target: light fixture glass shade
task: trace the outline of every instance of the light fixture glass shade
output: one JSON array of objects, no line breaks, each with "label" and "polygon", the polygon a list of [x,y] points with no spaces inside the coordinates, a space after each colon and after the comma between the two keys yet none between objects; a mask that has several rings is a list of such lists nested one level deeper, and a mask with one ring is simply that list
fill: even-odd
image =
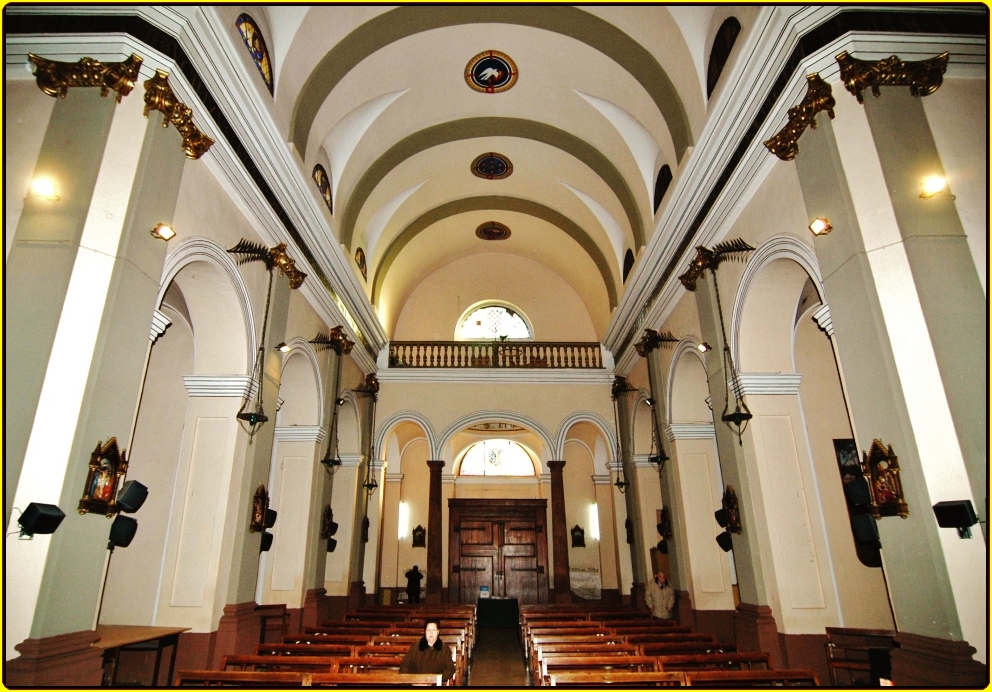
[{"label": "light fixture glass shade", "polygon": [[176,235],[176,231],[169,225],[164,223],[160,223],[151,231],[151,235],[159,239],[166,241],[170,240]]},{"label": "light fixture glass shade", "polygon": [[45,176],[39,176],[32,181],[31,186],[32,193],[38,197],[50,201],[58,201],[59,199],[55,182],[52,178]]},{"label": "light fixture glass shade", "polygon": [[696,346],[697,350],[703,353],[710,351],[713,348],[706,342],[701,342]]},{"label": "light fixture glass shade", "polygon": [[285,342],[280,342],[275,348],[279,351],[285,353],[290,351],[291,347]]},{"label": "light fixture glass shade", "polygon": [[923,179],[921,183],[920,197],[924,199],[928,199],[938,194],[944,190],[946,186],[946,178],[939,175],[930,175]]},{"label": "light fixture glass shade", "polygon": [[824,217],[816,217],[809,225],[809,230],[816,236],[828,234],[832,229],[828,219]]}]

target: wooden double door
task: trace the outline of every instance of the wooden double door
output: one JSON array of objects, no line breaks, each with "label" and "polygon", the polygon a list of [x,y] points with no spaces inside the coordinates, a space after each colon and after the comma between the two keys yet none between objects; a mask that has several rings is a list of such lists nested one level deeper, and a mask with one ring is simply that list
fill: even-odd
[{"label": "wooden double door", "polygon": [[548,595],[546,500],[507,500],[449,499],[449,603],[476,603],[482,586],[488,586],[492,597],[516,597],[520,604],[546,603]]}]

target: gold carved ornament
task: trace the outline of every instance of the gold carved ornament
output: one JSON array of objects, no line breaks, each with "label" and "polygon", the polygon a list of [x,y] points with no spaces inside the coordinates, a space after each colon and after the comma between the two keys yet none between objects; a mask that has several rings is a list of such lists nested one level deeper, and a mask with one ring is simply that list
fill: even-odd
[{"label": "gold carved ornament", "polygon": [[644,337],[635,345],[635,350],[641,357],[645,357],[652,351],[658,347],[671,344],[679,341],[669,332],[660,333],[652,329],[645,329]]},{"label": "gold carved ornament", "polygon": [[298,289],[303,283],[308,274],[297,269],[295,265],[295,261],[288,256],[285,243],[281,243],[269,249],[271,259],[274,266],[280,268],[280,274],[288,278],[291,289]]},{"label": "gold carved ornament", "polygon": [[697,255],[691,262],[688,270],[679,276],[679,280],[688,291],[695,291],[697,281],[706,269],[715,270],[723,262],[729,260],[742,261],[746,258],[747,254],[755,249],[740,238],[719,242],[710,249],[700,245],[696,247]]},{"label": "gold carved ornament", "polygon": [[199,158],[209,150],[214,141],[198,129],[193,122],[191,109],[178,100],[168,82],[168,73],[157,69],[155,76],[145,82],[144,113],[146,118],[152,110],[164,113],[163,128],[172,123],[183,138],[182,148],[187,158],[195,160]]},{"label": "gold carved ornament", "polygon": [[768,150],[782,160],[793,160],[799,151],[798,140],[808,127],[815,129],[817,127],[815,117],[820,111],[826,111],[833,120],[835,102],[830,85],[823,80],[817,73],[807,75],[807,93],[801,102],[788,110],[788,121],[785,127],[764,143]]},{"label": "gold carved ornament", "polygon": [[107,97],[111,89],[117,93],[116,100],[119,104],[123,96],[127,96],[135,86],[143,59],[135,54],[120,63],[102,63],[92,58],[84,57],[76,63],[71,63],[52,61],[29,53],[28,60],[36,66],[35,74],[37,86],[49,96],[66,98],[69,87],[100,87],[102,96]]},{"label": "gold carved ornament", "polygon": [[237,256],[236,262],[239,266],[251,262],[263,262],[270,273],[274,268],[279,267],[281,276],[287,276],[291,289],[296,289],[300,287],[308,275],[295,267],[295,261],[288,256],[286,243],[281,243],[269,249],[260,243],[243,238],[232,248],[227,251]]},{"label": "gold carved ornament", "polygon": [[315,350],[333,349],[339,355],[346,355],[350,353],[354,345],[354,343],[348,339],[343,330],[343,326],[339,325],[330,330],[329,335],[318,331],[317,335],[312,339],[307,342],[314,346]]},{"label": "gold carved ornament", "polygon": [[870,512],[877,519],[887,516],[899,516],[906,519],[909,512],[901,481],[899,463],[891,445],[885,445],[880,439],[875,439],[867,452],[863,452],[862,466],[865,477],[868,482],[871,495]]},{"label": "gold carved ornament", "polygon": [[947,52],[926,60],[911,62],[904,62],[894,55],[878,61],[867,61],[854,58],[844,51],[835,57],[840,67],[840,75],[848,91],[855,95],[859,103],[864,103],[862,91],[870,87],[874,97],[880,96],[880,86],[909,86],[911,94],[916,97],[930,95],[942,85],[942,79],[947,67],[949,56]]},{"label": "gold carved ornament", "polygon": [[126,474],[128,467],[125,450],[120,449],[115,437],[110,437],[106,443],[98,442],[89,461],[85,487],[77,508],[80,514],[93,513],[104,514],[109,518],[118,512],[116,501],[118,486],[121,478]]}]

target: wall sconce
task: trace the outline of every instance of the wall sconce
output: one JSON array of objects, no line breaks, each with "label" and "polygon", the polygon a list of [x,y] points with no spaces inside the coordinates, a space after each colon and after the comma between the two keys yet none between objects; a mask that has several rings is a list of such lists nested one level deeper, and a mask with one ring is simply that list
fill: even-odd
[{"label": "wall sconce", "polygon": [[707,342],[700,342],[696,347],[699,352],[704,353],[713,349]]},{"label": "wall sconce", "polygon": [[31,502],[18,518],[18,523],[21,527],[19,536],[20,540],[31,540],[35,534],[53,534],[66,515],[56,505]]},{"label": "wall sconce", "polygon": [[925,199],[929,199],[944,191],[947,183],[946,178],[940,175],[931,175],[926,177],[921,181],[920,198]]},{"label": "wall sconce", "polygon": [[583,528],[576,524],[570,531],[571,537],[571,547],[576,548],[578,547],[585,548],[585,532]]},{"label": "wall sconce", "polygon": [[52,202],[59,201],[60,198],[57,193],[57,188],[55,182],[52,178],[45,176],[39,176],[32,181],[31,186],[31,192],[36,196],[42,199]]},{"label": "wall sconce", "polygon": [[832,229],[828,219],[824,217],[815,217],[808,227],[809,229],[815,236],[827,235]]},{"label": "wall sconce", "polygon": [[163,223],[159,223],[149,233],[154,237],[164,241],[168,241],[175,237],[176,232],[170,225]]},{"label": "wall sconce", "polygon": [[426,529],[421,525],[419,525],[413,529],[412,536],[412,547],[426,548]]},{"label": "wall sconce", "polygon": [[292,348],[285,342],[281,342],[275,346],[275,350],[280,352],[285,353],[289,352]]}]

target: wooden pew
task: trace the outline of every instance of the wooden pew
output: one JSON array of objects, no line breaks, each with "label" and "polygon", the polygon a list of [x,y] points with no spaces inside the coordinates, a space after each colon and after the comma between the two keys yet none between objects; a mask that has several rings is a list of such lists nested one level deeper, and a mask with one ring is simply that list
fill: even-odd
[{"label": "wooden pew", "polygon": [[613,633],[617,636],[627,636],[629,643],[666,642],[698,642],[717,641],[713,635],[704,633],[680,632],[671,633],[666,630],[662,631],[640,628],[614,628]]},{"label": "wooden pew", "polygon": [[639,625],[619,626],[612,626],[608,627],[604,624],[604,628],[610,629],[614,634],[621,635],[633,635],[648,634],[653,636],[666,637],[673,637],[690,635],[693,636],[712,636],[707,634],[695,633],[692,626],[668,626],[664,627],[646,626]]},{"label": "wooden pew", "polygon": [[762,652],[741,652],[739,653],[719,653],[658,656],[660,670],[676,670],[685,671],[705,669],[739,670],[770,669],[769,654]]},{"label": "wooden pew", "polygon": [[535,652],[534,661],[532,665],[529,658],[527,668],[532,680],[532,685],[537,686],[542,685],[541,662],[544,657],[549,655],[560,656],[635,656],[640,655],[637,647],[623,644],[581,644],[550,644],[538,645],[534,647]]},{"label": "wooden pew", "polygon": [[256,648],[257,655],[296,656],[314,656],[333,657],[353,656],[356,647],[352,645],[334,643],[336,644],[259,644]]},{"label": "wooden pew", "polygon": [[549,676],[549,686],[597,688],[609,685],[616,685],[622,688],[672,687],[680,687],[686,684],[684,674],[678,671],[666,672],[649,672],[641,673],[621,671],[604,671],[589,673],[560,673]]},{"label": "wooden pew", "polygon": [[372,635],[352,634],[300,634],[298,635],[289,635],[283,637],[283,644],[346,644],[352,646],[358,646],[371,643]]},{"label": "wooden pew", "polygon": [[439,686],[443,684],[441,675],[384,673],[344,674],[338,673],[330,674],[313,674],[310,679],[310,686],[317,687],[379,688],[384,687],[433,686]]},{"label": "wooden pew", "polygon": [[627,644],[625,638],[611,635],[602,636],[598,635],[550,635],[546,636],[536,636],[525,640],[525,658],[530,662],[531,670],[537,669],[538,664],[536,654],[536,646],[548,644],[579,644],[584,643],[601,645],[618,644]]},{"label": "wooden pew", "polygon": [[685,672],[686,684],[695,687],[725,688],[783,686],[819,686],[819,681],[814,671],[806,669],[785,669],[783,670],[761,670],[721,671],[707,670]]},{"label": "wooden pew", "polygon": [[403,644],[379,644],[377,645],[367,645],[354,648],[353,656],[385,656],[389,657],[396,656],[404,656],[409,649],[409,645]]},{"label": "wooden pew", "polygon": [[548,676],[552,673],[593,671],[622,670],[633,672],[657,672],[657,661],[656,657],[619,655],[605,656],[568,656],[548,655],[543,657],[540,663],[540,679],[545,682],[549,680]]},{"label": "wooden pew", "polygon": [[188,670],[181,670],[176,673],[175,686],[227,686],[253,688],[272,688],[301,687],[309,683],[312,674],[296,672],[262,672],[240,671]]},{"label": "wooden pew", "polygon": [[599,620],[602,626],[607,627],[622,627],[635,626],[663,628],[669,628],[682,627],[678,622],[673,619],[637,618],[625,618],[615,619],[611,616]]},{"label": "wooden pew", "polygon": [[334,659],[335,669],[328,672],[335,672],[349,674],[361,674],[377,672],[398,672],[403,660],[403,656],[358,656]]},{"label": "wooden pew", "polygon": [[[700,642],[696,641],[684,642],[648,642],[629,642],[633,644],[638,644],[642,655],[655,656],[670,655],[737,652],[737,645],[733,642]],[[640,635],[632,635],[636,637]]]},{"label": "wooden pew", "polygon": [[227,655],[222,658],[220,670],[249,671],[298,672],[333,672],[336,661],[344,659],[335,657],[302,655],[294,656],[268,655]]}]

